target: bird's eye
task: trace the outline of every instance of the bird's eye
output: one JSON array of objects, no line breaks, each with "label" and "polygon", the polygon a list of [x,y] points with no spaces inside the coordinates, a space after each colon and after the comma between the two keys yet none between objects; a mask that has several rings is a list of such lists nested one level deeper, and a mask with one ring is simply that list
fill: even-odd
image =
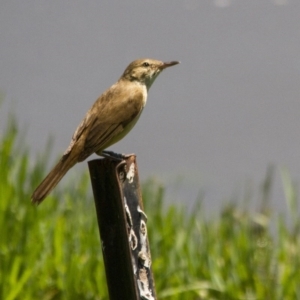
[{"label": "bird's eye", "polygon": [[150,64],[148,62],[144,62],[143,65],[145,67],[149,67]]}]

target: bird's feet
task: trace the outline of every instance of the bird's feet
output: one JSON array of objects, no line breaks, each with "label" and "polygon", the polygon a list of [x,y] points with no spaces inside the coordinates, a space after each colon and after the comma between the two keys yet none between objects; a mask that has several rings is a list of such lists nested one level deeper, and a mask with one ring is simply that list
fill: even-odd
[{"label": "bird's feet", "polygon": [[127,158],[135,154],[124,154],[116,153],[112,151],[109,151],[105,150],[103,151],[99,154],[99,155],[104,157],[119,161],[122,161]]}]

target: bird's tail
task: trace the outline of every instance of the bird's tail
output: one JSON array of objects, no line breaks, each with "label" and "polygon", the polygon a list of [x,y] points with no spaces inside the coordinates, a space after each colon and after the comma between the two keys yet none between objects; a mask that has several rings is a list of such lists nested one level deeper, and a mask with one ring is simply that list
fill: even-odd
[{"label": "bird's tail", "polygon": [[77,161],[75,157],[71,155],[69,157],[65,157],[63,156],[57,164],[50,172],[33,193],[31,197],[31,199],[32,203],[37,204],[41,203],[45,198],[54,188],[71,167],[75,165]]}]

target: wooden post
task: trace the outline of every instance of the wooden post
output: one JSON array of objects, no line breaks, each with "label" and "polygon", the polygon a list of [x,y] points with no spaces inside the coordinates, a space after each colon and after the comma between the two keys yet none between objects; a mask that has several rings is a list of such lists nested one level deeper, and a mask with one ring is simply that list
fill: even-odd
[{"label": "wooden post", "polygon": [[110,300],[128,299],[133,300],[147,299],[152,300],[157,299],[154,284],[154,280],[151,268],[151,258],[146,225],[147,217],[143,210],[143,205],[139,183],[138,172],[136,161],[136,157],[132,155],[120,162],[108,158],[93,160],[88,162],[93,190],[101,241]]}]

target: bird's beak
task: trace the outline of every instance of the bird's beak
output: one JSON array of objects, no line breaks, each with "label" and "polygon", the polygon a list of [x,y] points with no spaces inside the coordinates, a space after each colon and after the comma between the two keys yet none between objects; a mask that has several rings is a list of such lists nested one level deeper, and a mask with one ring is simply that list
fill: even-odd
[{"label": "bird's beak", "polygon": [[161,71],[162,70],[169,67],[176,65],[180,63],[179,61],[172,61],[170,62],[164,62],[160,67]]}]

